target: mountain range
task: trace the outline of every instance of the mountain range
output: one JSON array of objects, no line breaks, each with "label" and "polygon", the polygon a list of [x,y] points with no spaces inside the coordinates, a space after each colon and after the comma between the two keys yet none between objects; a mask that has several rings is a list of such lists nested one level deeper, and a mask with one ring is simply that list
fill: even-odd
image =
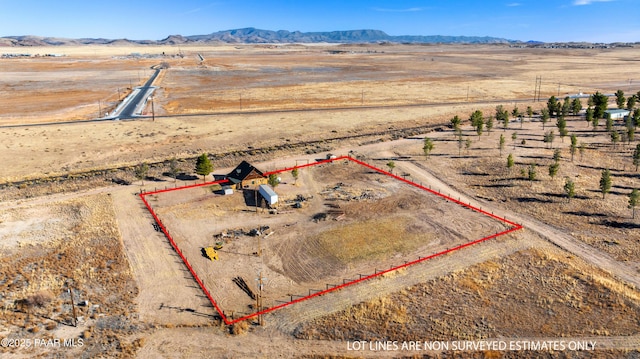
[{"label": "mountain range", "polygon": [[120,39],[86,38],[75,39],[32,36],[14,36],[0,37],[0,46],[36,46],[81,45],[99,44],[112,45],[137,44],[148,45],[170,45],[193,44],[226,43],[246,43],[250,44],[267,43],[379,43],[383,42],[398,43],[517,43],[521,41],[509,40],[504,38],[471,36],[444,36],[440,35],[422,36],[391,36],[380,30],[357,30],[322,32],[276,31],[251,28],[243,28],[216,32],[206,35],[194,35],[190,36],[172,35],[160,40],[138,40]]}]

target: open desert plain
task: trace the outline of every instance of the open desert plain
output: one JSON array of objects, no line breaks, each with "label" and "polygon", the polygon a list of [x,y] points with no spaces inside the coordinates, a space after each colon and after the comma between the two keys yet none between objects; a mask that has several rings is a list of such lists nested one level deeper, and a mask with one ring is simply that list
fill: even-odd
[{"label": "open desert plain", "polygon": [[[107,358],[639,358],[640,354],[640,215],[638,204],[640,143],[635,131],[640,124],[640,94],[640,46],[573,47],[493,44],[489,45],[348,44],[115,45],[0,47],[0,52],[30,55],[0,58],[0,312],[1,358]],[[630,111],[628,117],[591,120],[592,94],[603,94],[610,110],[618,109],[616,91]],[[137,116],[119,118],[120,104],[148,85],[156,87]],[[196,170],[197,158],[204,155],[214,167],[203,174]],[[258,185],[263,183],[277,193],[278,201],[271,204]],[[232,179],[248,168],[255,175],[237,185]],[[547,117],[548,101],[552,96],[560,103]]]}]

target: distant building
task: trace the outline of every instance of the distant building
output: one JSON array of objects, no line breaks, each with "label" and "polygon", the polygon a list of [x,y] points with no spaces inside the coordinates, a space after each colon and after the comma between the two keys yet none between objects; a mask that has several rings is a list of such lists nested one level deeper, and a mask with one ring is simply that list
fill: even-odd
[{"label": "distant building", "polygon": [[629,110],[621,109],[607,109],[609,110],[605,110],[605,116],[610,116],[610,118],[614,120],[619,119],[623,119],[627,116],[629,116],[630,112]]},{"label": "distant building", "polygon": [[248,188],[254,186],[268,183],[268,178],[264,176],[263,172],[262,172],[247,162],[243,160],[236,168],[227,175],[227,179],[238,189]]}]

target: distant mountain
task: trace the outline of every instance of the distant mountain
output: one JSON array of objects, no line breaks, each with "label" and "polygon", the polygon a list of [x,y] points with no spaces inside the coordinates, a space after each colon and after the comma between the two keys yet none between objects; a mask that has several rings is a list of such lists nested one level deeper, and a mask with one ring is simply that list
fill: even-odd
[{"label": "distant mountain", "polygon": [[[185,36],[186,42],[213,42],[236,43],[358,43],[392,42],[397,43],[513,43],[518,41],[492,37],[460,36],[391,36],[380,30],[358,30],[323,32],[304,32],[296,31],[292,32],[284,30],[276,31],[247,28],[216,32],[208,35]],[[158,42],[162,43],[171,37]]]},{"label": "distant mountain", "polygon": [[149,40],[140,40],[92,38],[73,39],[32,36],[9,36],[0,38],[0,46],[46,46],[95,44],[114,45],[137,44],[160,44],[164,45],[222,43],[245,43],[249,44],[264,43],[379,43],[383,42],[396,43],[480,43],[484,44],[493,43],[520,43],[518,41],[492,37],[462,36],[391,36],[380,30],[357,30],[322,32],[278,31],[264,30],[252,28],[243,28],[216,32],[206,35],[195,35],[191,36],[173,35],[159,41]]}]

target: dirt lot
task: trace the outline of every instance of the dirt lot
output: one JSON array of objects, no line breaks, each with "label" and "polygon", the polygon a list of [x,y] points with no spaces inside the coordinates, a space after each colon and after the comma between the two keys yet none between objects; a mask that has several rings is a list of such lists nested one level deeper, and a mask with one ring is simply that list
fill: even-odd
[{"label": "dirt lot", "polygon": [[[497,103],[511,110],[515,99],[531,99],[536,76],[543,76],[542,103],[517,102],[521,112],[529,105],[539,112],[549,95],[623,89],[627,96],[638,91],[632,78],[638,71],[638,48],[597,50],[521,49],[498,46],[291,46],[183,47],[184,57],[174,57],[176,48],[99,47],[21,50],[42,53],[67,53],[68,57],[0,60],[0,127],[0,138],[1,182],[74,174],[74,180],[12,185],[0,206],[0,262],[3,311],[0,316],[0,337],[87,338],[85,347],[62,352],[35,350],[21,355],[77,356],[87,350],[92,356],[187,357],[397,357],[399,353],[353,353],[340,338],[469,338],[592,339],[600,343],[596,352],[547,352],[548,357],[637,357],[639,300],[638,223],[627,207],[630,189],[640,188],[640,178],[630,163],[636,143],[612,145],[603,120],[595,132],[579,117],[568,117],[568,129],[586,148],[571,161],[569,137],[544,144],[544,134],[554,127],[554,118],[544,129],[535,116],[521,124],[513,120],[505,132],[500,125],[478,137],[466,122],[461,133],[471,146],[460,150],[454,133],[445,126],[454,114],[466,120],[474,109],[491,116]],[[525,224],[526,229],[390,276],[289,307],[265,316],[266,326],[221,327],[210,305],[135,195],[140,189],[175,185],[162,166],[154,167],[142,187],[129,169],[116,174],[123,184],[111,185],[111,172],[87,179],[81,172],[157,161],[254,149],[255,166],[270,170],[325,155],[317,152],[352,153],[382,168],[392,159],[398,173]],[[447,245],[435,233],[443,233],[454,242],[494,230],[495,223],[483,217],[463,222],[474,214],[368,173],[352,172],[355,166],[334,164],[323,171],[303,170],[296,184],[288,173],[278,188],[284,199],[314,195],[301,209],[280,207],[280,215],[254,214],[240,193],[224,199],[205,188],[159,197],[154,203],[173,233],[192,249],[188,258],[202,267],[209,287],[220,286],[227,297],[219,299],[242,313],[253,303],[231,280],[217,280],[216,272],[230,279],[238,272],[253,288],[258,271],[265,272],[267,300],[287,299],[287,294],[306,294],[350,273],[366,272],[404,260],[404,254],[416,256]],[[160,76],[155,110],[167,116],[150,120],[19,127],[13,125],[93,117],[99,100],[114,104],[119,90],[162,59],[172,66]],[[218,263],[202,258],[200,247],[214,243],[213,235],[232,229],[254,229],[268,220],[272,234],[264,240],[264,256],[255,258],[255,237],[244,236],[227,242]],[[71,279],[77,301],[88,299],[90,306],[78,308],[85,321],[77,328],[69,326],[70,312],[64,281]],[[400,129],[440,123],[439,130],[398,140]],[[613,188],[604,200],[597,186],[601,171],[608,167],[613,173]],[[555,179],[547,175],[554,148],[561,149],[560,169]],[[577,195],[570,202],[562,195],[566,177],[575,181]],[[514,353],[460,353],[460,357],[508,357]],[[152,59],[113,58],[134,52],[158,54]],[[436,144],[428,160],[421,146],[426,135]],[[520,172],[537,163],[537,179],[529,182]],[[328,142],[324,139],[373,133],[380,135]],[[274,148],[279,145],[319,140],[310,146]],[[235,165],[233,155],[215,164],[216,168]],[[193,163],[182,162],[185,179],[192,175]],[[506,156],[513,153],[516,166],[506,169]],[[498,148],[501,133],[508,139],[502,154]],[[331,217],[316,224],[312,219],[321,212]],[[360,200],[329,199],[342,193]],[[198,51],[206,58],[200,65],[194,57]]]},{"label": "dirt lot", "polygon": [[[279,195],[278,215],[269,214],[262,210],[256,214],[253,205],[256,196],[252,188],[229,196],[211,193],[211,188],[198,188],[151,196],[152,205],[189,261],[203,277],[206,285],[224,312],[245,315],[255,311],[254,301],[231,280],[239,275],[257,293],[255,279],[260,271],[266,279],[264,306],[270,307],[289,300],[291,296],[307,296],[310,290],[326,289],[326,283],[340,284],[361,274],[365,275],[439,252],[507,229],[502,223],[434,196],[352,162],[340,161],[304,169],[296,182],[289,173],[282,173],[283,182],[276,189]],[[220,260],[212,262],[201,255],[201,249],[214,243],[214,236],[223,233],[228,236],[217,239],[226,243],[219,252]],[[262,236],[250,236],[249,231],[267,226]],[[453,222],[449,218],[465,218]],[[296,202],[303,208],[295,209]],[[261,249],[262,257],[255,255]]]}]

